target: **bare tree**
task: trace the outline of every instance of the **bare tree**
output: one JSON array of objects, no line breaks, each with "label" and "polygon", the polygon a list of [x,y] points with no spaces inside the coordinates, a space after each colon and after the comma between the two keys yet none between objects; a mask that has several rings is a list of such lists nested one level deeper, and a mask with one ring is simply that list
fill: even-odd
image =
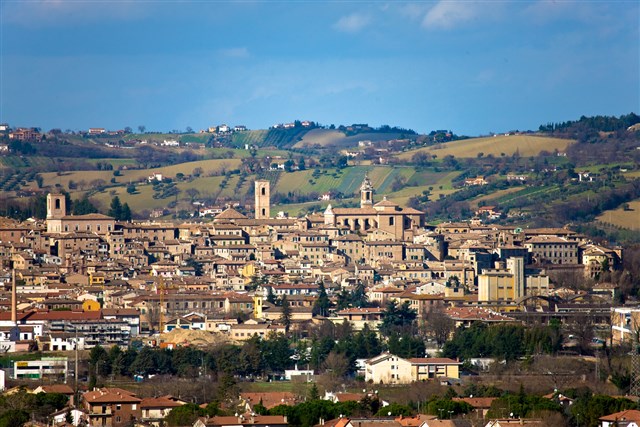
[{"label": "bare tree", "polygon": [[161,314],[160,309],[159,303],[157,304],[152,304],[148,305],[147,310],[147,322],[150,330],[155,330],[155,326],[159,324]]},{"label": "bare tree", "polygon": [[575,318],[569,327],[569,328],[575,338],[578,342],[578,347],[581,354],[589,351],[591,342],[593,338],[594,334],[593,327],[593,322],[591,318],[587,316],[583,317]]},{"label": "bare tree", "polygon": [[455,322],[448,316],[444,313],[443,309],[439,307],[423,313],[423,318],[425,322],[425,332],[436,340],[438,347],[442,347],[449,338],[455,327]]}]

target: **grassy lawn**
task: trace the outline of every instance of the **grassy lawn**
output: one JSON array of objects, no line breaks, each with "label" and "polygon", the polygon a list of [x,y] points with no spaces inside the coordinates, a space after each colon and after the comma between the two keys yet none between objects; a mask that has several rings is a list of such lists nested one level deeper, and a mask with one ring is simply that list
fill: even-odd
[{"label": "grassy lawn", "polygon": [[452,155],[457,158],[476,157],[480,153],[487,155],[501,156],[503,154],[510,156],[517,152],[522,156],[525,157],[538,155],[541,151],[553,152],[555,150],[564,151],[568,145],[575,141],[571,140],[527,135],[514,135],[512,136],[502,136],[479,138],[475,138],[431,146],[405,152],[397,156],[401,159],[406,160],[410,160],[413,155],[418,152],[424,152],[434,155],[441,159],[448,155]]}]

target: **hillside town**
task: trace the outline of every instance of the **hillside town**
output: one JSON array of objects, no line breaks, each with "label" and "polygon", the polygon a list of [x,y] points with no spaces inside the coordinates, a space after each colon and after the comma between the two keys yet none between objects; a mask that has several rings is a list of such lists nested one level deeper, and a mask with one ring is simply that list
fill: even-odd
[{"label": "hillside town", "polygon": [[[565,343],[577,354],[599,345],[618,346],[633,339],[639,332],[640,308],[624,305],[617,285],[601,280],[622,266],[623,248],[602,246],[569,229],[525,229],[472,222],[428,225],[424,213],[377,196],[368,176],[360,186],[360,207],[350,208],[329,205],[324,212],[297,218],[271,216],[270,181],[255,181],[255,210],[252,218],[228,207],[206,223],[121,222],[102,214],[68,215],[64,194],[48,193],[46,222],[3,219],[0,228],[2,300],[0,348],[7,354],[40,354],[39,358],[13,362],[2,374],[3,386],[13,381],[40,381],[40,389],[33,392],[52,390],[70,396],[70,407],[50,416],[55,422],[96,426],[161,425],[171,409],[189,402],[171,395],[140,399],[134,392],[112,387],[90,388],[78,395],[78,351],[117,347],[124,350],[133,345],[166,349],[206,346],[216,342],[240,343],[293,335],[303,339],[314,326],[349,327],[354,333],[382,335],[393,317],[423,326],[422,354],[394,354],[392,345],[356,361],[355,373],[368,384],[406,384],[434,381],[440,384],[462,384],[465,369],[481,372],[501,358],[481,357],[470,359],[443,357],[441,348],[457,331],[479,324],[559,325],[565,331],[574,331],[576,323],[590,327],[565,335]],[[466,419],[452,419],[451,413],[409,418],[363,419],[340,417],[326,424],[346,426],[456,426],[477,425]],[[193,426],[287,425],[286,415],[257,415],[252,408],[257,402],[269,409],[270,392],[246,402],[247,413],[198,419]],[[315,369],[299,369],[297,362],[272,373],[285,379],[319,374]],[[499,426],[525,422],[520,417],[486,420],[482,425]],[[469,399],[474,410],[487,412],[492,402]],[[328,393],[328,399],[361,401],[367,393],[349,397]],[[634,411],[624,415],[629,420],[640,419]],[[552,425],[531,419],[526,425]],[[148,376],[142,372],[135,376],[143,382]],[[591,282],[590,290],[575,285]],[[291,362],[302,357],[296,352]],[[284,394],[276,403],[285,403]]]}]

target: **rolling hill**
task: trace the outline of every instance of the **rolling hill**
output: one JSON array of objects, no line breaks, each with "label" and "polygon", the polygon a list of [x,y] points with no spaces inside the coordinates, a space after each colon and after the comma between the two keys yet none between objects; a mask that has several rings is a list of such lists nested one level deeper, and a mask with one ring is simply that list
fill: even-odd
[{"label": "rolling hill", "polygon": [[518,152],[520,156],[526,157],[538,155],[542,151],[552,152],[556,150],[563,152],[574,140],[538,136],[532,135],[512,135],[508,136],[498,135],[494,137],[474,138],[444,143],[405,152],[397,156],[402,160],[410,160],[413,155],[419,152],[425,152],[440,158],[451,155],[457,158],[476,158],[480,152],[485,156],[490,154],[497,157],[503,154],[509,156]]}]

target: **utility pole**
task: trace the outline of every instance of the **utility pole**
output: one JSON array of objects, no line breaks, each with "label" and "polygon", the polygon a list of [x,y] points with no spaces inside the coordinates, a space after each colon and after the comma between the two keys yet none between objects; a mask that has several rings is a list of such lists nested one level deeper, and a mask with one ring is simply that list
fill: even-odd
[{"label": "utility pole", "polygon": [[74,380],[74,404],[77,409],[78,407],[79,400],[78,391],[78,379],[79,359],[78,355],[79,349],[77,325],[74,325],[75,337],[75,357]]}]

